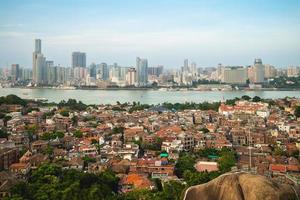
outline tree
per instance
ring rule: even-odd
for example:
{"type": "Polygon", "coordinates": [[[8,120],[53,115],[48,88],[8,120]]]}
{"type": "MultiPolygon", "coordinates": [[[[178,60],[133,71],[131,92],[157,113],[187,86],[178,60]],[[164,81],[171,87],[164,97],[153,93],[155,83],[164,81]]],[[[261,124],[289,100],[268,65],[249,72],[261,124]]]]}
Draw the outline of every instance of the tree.
{"type": "Polygon", "coordinates": [[[69,117],[69,110],[65,109],[61,109],[60,114],[65,117],[69,117]]]}
{"type": "Polygon", "coordinates": [[[295,109],[294,114],[298,119],[300,116],[300,106],[296,106],[295,109]]]}
{"type": "Polygon", "coordinates": [[[210,131],[208,129],[204,127],[205,128],[201,128],[200,131],[202,131],[204,133],[208,133],[210,131]]]}
{"type": "Polygon", "coordinates": [[[222,172],[227,172],[231,170],[231,166],[232,167],[234,166],[236,161],[234,152],[228,149],[222,149],[221,154],[220,152],[221,157],[218,160],[219,170],[222,172]]]}
{"type": "Polygon", "coordinates": [[[74,136],[78,138],[82,138],[83,137],[83,133],[79,130],[76,130],[73,134],[74,136]]]}
{"type": "Polygon", "coordinates": [[[2,129],[0,129],[0,138],[7,138],[8,136],[8,134],[6,130],[2,129]]]}
{"type": "Polygon", "coordinates": [[[243,95],[241,98],[241,99],[249,101],[251,98],[251,97],[247,95],[243,95]]]}
{"type": "Polygon", "coordinates": [[[260,102],[261,100],[261,98],[257,96],[256,96],[252,98],[252,101],[255,102],[260,102]]]}
{"type": "Polygon", "coordinates": [[[195,162],[195,158],[192,155],[188,154],[182,154],[178,159],[176,164],[175,167],[175,174],[180,178],[182,178],[184,173],[184,171],[189,170],[192,172],[196,171],[195,170],[194,166],[195,162]]]}

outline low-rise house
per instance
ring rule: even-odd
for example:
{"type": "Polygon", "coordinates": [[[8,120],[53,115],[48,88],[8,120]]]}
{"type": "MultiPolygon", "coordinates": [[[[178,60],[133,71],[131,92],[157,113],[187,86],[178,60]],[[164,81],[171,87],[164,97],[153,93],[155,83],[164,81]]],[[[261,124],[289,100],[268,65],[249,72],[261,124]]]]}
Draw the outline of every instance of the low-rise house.
{"type": "Polygon", "coordinates": [[[14,163],[18,162],[19,158],[19,149],[17,148],[3,148],[5,149],[0,149],[0,170],[8,170],[10,165],[14,163]]]}
{"type": "Polygon", "coordinates": [[[135,190],[147,189],[148,190],[154,189],[154,185],[147,177],[147,176],[135,173],[131,173],[122,177],[119,183],[119,189],[120,193],[126,193],[135,190]]]}
{"type": "Polygon", "coordinates": [[[15,164],[11,164],[9,168],[9,171],[14,174],[17,178],[22,179],[26,179],[28,174],[29,174],[31,166],[30,163],[13,163],[15,164]]]}

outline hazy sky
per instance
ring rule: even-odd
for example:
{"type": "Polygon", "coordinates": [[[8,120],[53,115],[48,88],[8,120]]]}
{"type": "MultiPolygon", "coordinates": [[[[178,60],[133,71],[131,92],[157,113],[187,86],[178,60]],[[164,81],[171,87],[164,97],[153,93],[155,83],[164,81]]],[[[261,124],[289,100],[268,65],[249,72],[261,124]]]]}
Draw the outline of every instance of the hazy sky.
{"type": "Polygon", "coordinates": [[[179,1],[161,0],[71,0],[0,0],[0,66],[13,63],[19,63],[22,67],[31,66],[35,38],[42,38],[42,50],[47,59],[52,60],[57,64],[71,66],[71,51],[83,51],[87,53],[87,63],[117,62],[121,65],[126,66],[134,65],[136,56],[149,58],[149,65],[162,64],[169,68],[181,66],[184,58],[197,62],[198,66],[216,66],[218,62],[227,65],[244,65],[251,64],[255,57],[261,57],[264,63],[270,63],[277,66],[300,65],[300,0],[183,0],[179,1]]]}

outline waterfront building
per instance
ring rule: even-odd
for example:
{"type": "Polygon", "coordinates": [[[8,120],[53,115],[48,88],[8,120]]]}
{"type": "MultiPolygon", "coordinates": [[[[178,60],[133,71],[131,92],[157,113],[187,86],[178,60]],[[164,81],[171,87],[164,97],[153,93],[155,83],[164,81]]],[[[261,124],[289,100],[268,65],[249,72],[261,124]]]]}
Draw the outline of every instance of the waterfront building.
{"type": "Polygon", "coordinates": [[[269,64],[265,64],[265,78],[267,78],[267,79],[276,77],[277,73],[277,71],[275,67],[269,64]]]}
{"type": "Polygon", "coordinates": [[[237,84],[246,84],[247,80],[247,69],[245,67],[241,66],[229,66],[222,69],[223,74],[222,72],[222,82],[226,83],[237,84]]]}
{"type": "Polygon", "coordinates": [[[103,80],[105,81],[109,79],[109,69],[107,64],[106,63],[102,63],[98,65],[97,75],[96,78],[99,79],[103,80]]]}
{"type": "Polygon", "coordinates": [[[126,84],[130,86],[135,85],[136,83],[136,72],[135,68],[131,68],[127,71],[126,78],[126,84]]]}
{"type": "Polygon", "coordinates": [[[139,57],[137,57],[136,60],[136,64],[137,78],[137,82],[138,86],[146,86],[148,82],[148,60],[146,59],[142,59],[139,57]]]}
{"type": "Polygon", "coordinates": [[[287,76],[290,77],[298,77],[300,73],[300,67],[294,66],[289,66],[287,69],[287,76]]]}
{"type": "Polygon", "coordinates": [[[44,73],[46,64],[46,59],[41,52],[41,40],[39,39],[35,39],[35,49],[33,53],[33,62],[32,66],[33,74],[33,83],[37,85],[40,85],[44,83],[43,78],[44,73]]]}
{"type": "Polygon", "coordinates": [[[19,64],[12,64],[11,67],[11,81],[14,83],[18,81],[20,77],[20,71],[19,64]]]}
{"type": "Polygon", "coordinates": [[[258,58],[256,60],[255,58],[253,69],[254,77],[253,75],[254,79],[254,83],[262,83],[264,82],[265,74],[265,68],[263,64],[262,65],[262,60],[258,58]]]}

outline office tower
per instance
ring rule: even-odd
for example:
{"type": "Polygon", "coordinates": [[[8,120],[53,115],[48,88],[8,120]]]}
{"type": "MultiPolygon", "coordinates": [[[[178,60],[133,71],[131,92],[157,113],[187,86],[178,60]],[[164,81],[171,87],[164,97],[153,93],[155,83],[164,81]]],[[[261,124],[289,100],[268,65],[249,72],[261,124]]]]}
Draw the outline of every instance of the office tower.
{"type": "Polygon", "coordinates": [[[128,70],[126,76],[126,84],[130,86],[132,86],[136,84],[136,72],[135,68],[131,68],[129,69],[128,70]]]}
{"type": "Polygon", "coordinates": [[[113,82],[118,82],[120,77],[120,69],[118,65],[116,64],[118,63],[114,63],[114,65],[110,66],[109,75],[109,79],[113,82]]]}
{"type": "Polygon", "coordinates": [[[37,54],[35,66],[36,66],[35,82],[37,85],[41,85],[44,84],[45,80],[44,82],[44,73],[46,66],[45,68],[46,58],[41,54],[37,54]]]}
{"type": "Polygon", "coordinates": [[[90,77],[96,78],[97,71],[97,67],[95,63],[93,63],[89,66],[90,72],[90,77]]]}
{"type": "Polygon", "coordinates": [[[184,63],[183,70],[184,71],[188,72],[189,70],[188,59],[184,59],[184,63]]]}
{"type": "Polygon", "coordinates": [[[253,68],[254,78],[254,83],[262,83],[264,82],[265,72],[265,68],[263,64],[262,65],[262,60],[260,59],[255,59],[253,68]]]}
{"type": "Polygon", "coordinates": [[[138,86],[146,86],[148,82],[148,63],[147,59],[142,59],[138,57],[136,59],[136,64],[137,80],[138,86]]]}
{"type": "Polygon", "coordinates": [[[17,82],[19,80],[20,76],[20,71],[19,64],[12,64],[11,67],[11,79],[13,83],[17,82]]]}
{"type": "Polygon", "coordinates": [[[163,72],[163,66],[161,65],[156,66],[158,67],[148,67],[148,75],[149,75],[153,76],[152,75],[159,77],[163,72]]]}
{"type": "Polygon", "coordinates": [[[24,81],[32,79],[32,70],[23,68],[21,71],[22,71],[21,76],[21,80],[24,81]]]}
{"type": "Polygon", "coordinates": [[[222,74],[222,82],[226,83],[237,84],[246,84],[247,80],[247,68],[246,68],[242,66],[228,66],[224,68],[223,67],[222,74]]]}
{"type": "Polygon", "coordinates": [[[45,79],[46,63],[46,59],[41,52],[41,41],[40,39],[36,39],[35,42],[35,50],[33,53],[33,63],[32,67],[33,73],[33,83],[37,85],[41,85],[46,83],[45,79]]]}
{"type": "Polygon", "coordinates": [[[77,67],[81,67],[85,68],[86,66],[86,54],[82,52],[73,52],[72,55],[72,66],[73,68],[77,67]]]}
{"type": "Polygon", "coordinates": [[[41,39],[35,39],[35,53],[41,53],[41,39]]]}
{"type": "Polygon", "coordinates": [[[126,80],[126,75],[128,71],[130,68],[128,67],[119,67],[119,80],[124,81],[126,80]]]}
{"type": "Polygon", "coordinates": [[[102,63],[98,65],[97,78],[98,79],[105,80],[105,81],[109,79],[109,69],[107,64],[106,63],[102,63]]]}

